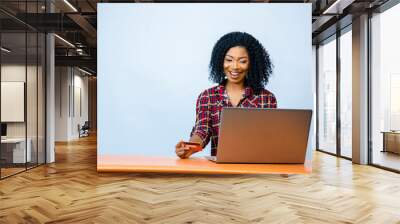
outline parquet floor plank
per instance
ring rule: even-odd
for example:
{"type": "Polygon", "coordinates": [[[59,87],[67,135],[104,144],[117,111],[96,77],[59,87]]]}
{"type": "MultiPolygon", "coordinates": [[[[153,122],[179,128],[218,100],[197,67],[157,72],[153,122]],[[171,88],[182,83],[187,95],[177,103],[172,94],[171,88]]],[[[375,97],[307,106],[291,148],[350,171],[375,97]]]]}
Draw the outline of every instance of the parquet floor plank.
{"type": "Polygon", "coordinates": [[[96,173],[96,139],[94,136],[67,143],[56,144],[56,163],[42,166],[0,181],[0,223],[165,223],[375,223],[400,223],[400,175],[368,166],[355,165],[348,161],[318,152],[314,154],[313,173],[306,175],[292,175],[285,177],[278,175],[214,175],[160,174],[147,173],[141,174],[96,173]]]}

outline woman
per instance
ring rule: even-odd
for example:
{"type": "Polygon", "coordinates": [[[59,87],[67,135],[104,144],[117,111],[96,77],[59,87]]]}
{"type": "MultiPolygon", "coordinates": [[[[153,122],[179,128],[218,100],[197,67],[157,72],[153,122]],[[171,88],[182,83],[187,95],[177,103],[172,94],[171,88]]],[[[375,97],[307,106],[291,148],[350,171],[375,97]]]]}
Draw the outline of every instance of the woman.
{"type": "Polygon", "coordinates": [[[211,155],[215,157],[217,150],[220,116],[221,111],[223,107],[271,108],[276,108],[277,104],[275,96],[263,87],[267,84],[272,71],[272,64],[268,53],[258,40],[249,34],[244,32],[232,32],[225,35],[218,40],[213,49],[210,64],[210,80],[219,84],[202,92],[197,99],[196,108],[196,122],[191,133],[190,142],[199,143],[199,146],[191,146],[186,144],[182,141],[178,142],[175,148],[176,155],[182,158],[187,158],[197,151],[205,147],[211,139],[211,155]]]}

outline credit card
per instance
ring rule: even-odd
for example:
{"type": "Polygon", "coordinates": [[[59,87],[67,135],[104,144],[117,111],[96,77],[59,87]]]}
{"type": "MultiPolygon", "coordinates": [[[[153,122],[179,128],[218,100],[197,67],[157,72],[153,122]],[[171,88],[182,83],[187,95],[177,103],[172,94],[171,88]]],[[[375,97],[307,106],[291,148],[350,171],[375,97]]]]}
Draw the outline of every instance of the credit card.
{"type": "Polygon", "coordinates": [[[195,152],[203,151],[202,150],[200,143],[188,142],[183,142],[184,144],[188,146],[193,150],[195,150],[195,152]]]}
{"type": "Polygon", "coordinates": [[[200,143],[190,142],[182,142],[186,145],[191,145],[196,146],[200,146],[200,143]]]}

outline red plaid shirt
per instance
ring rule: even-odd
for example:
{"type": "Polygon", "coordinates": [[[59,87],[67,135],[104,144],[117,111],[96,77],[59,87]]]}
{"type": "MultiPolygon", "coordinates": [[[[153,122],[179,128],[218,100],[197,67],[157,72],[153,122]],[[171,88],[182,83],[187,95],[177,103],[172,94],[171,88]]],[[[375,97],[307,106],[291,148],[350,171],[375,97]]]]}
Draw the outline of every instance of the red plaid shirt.
{"type": "MultiPolygon", "coordinates": [[[[218,85],[202,92],[197,99],[196,108],[196,122],[190,135],[197,134],[202,140],[205,147],[211,139],[211,155],[215,157],[217,150],[220,118],[220,114],[223,107],[233,107],[228,97],[224,85],[218,85]]],[[[272,93],[265,89],[264,89],[257,95],[255,95],[250,87],[246,87],[244,94],[237,107],[256,108],[277,108],[277,102],[275,97],[272,93]]]]}

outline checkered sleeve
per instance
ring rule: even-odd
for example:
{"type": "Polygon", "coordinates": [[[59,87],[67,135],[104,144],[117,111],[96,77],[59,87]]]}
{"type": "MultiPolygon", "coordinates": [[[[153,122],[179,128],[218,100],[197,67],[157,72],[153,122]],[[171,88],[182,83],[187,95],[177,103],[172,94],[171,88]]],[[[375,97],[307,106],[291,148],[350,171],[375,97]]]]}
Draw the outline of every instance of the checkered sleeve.
{"type": "Polygon", "coordinates": [[[267,90],[264,90],[261,94],[261,107],[264,108],[277,108],[277,101],[275,95],[267,90]]]}
{"type": "Polygon", "coordinates": [[[195,125],[192,130],[191,135],[195,134],[201,138],[203,143],[204,148],[207,145],[210,140],[211,133],[209,112],[210,98],[208,91],[206,90],[200,94],[197,100],[196,107],[196,120],[195,125]]]}
{"type": "Polygon", "coordinates": [[[269,107],[272,108],[277,108],[277,101],[275,95],[272,93],[270,93],[268,99],[269,97],[269,107]]]}

